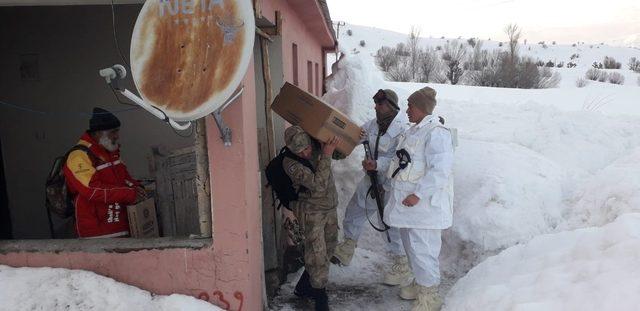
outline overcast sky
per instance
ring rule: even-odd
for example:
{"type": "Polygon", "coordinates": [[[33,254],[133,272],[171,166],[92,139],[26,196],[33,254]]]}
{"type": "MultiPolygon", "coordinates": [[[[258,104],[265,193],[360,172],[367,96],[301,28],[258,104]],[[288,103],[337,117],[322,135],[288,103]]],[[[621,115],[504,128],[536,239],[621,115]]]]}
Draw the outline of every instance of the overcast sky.
{"type": "Polygon", "coordinates": [[[404,33],[408,33],[412,25],[419,26],[422,36],[471,37],[483,39],[506,40],[503,30],[508,23],[517,23],[523,30],[523,37],[531,41],[555,41],[566,43],[581,41],[596,43],[603,42],[621,41],[633,35],[640,35],[640,0],[460,0],[440,1],[422,0],[327,0],[333,21],[345,21],[353,24],[377,27],[404,33]]]}

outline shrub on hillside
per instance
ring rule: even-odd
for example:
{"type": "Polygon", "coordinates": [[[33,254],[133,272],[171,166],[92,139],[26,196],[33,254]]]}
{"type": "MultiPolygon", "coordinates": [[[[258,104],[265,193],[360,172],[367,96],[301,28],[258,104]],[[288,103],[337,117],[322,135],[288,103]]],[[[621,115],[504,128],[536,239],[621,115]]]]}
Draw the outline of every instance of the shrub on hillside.
{"type": "Polygon", "coordinates": [[[564,62],[560,62],[556,64],[556,67],[559,68],[563,68],[564,66],[564,62]]]}
{"type": "Polygon", "coordinates": [[[610,74],[608,78],[609,82],[613,84],[623,85],[625,80],[625,77],[621,74],[617,72],[614,72],[610,74]]]}
{"type": "Polygon", "coordinates": [[[578,88],[582,88],[588,85],[589,82],[590,81],[584,78],[578,78],[576,81],[576,85],[578,88]]]}
{"type": "Polygon", "coordinates": [[[375,56],[375,61],[378,66],[382,71],[387,72],[394,66],[397,64],[400,57],[396,52],[395,48],[385,47],[381,47],[377,52],[375,56]]]}
{"type": "Polygon", "coordinates": [[[569,62],[568,64],[567,62],[567,68],[573,68],[577,67],[577,64],[573,62],[569,62]]]}
{"type": "Polygon", "coordinates": [[[636,57],[632,57],[629,61],[629,63],[628,65],[630,70],[634,71],[635,72],[640,73],[640,60],[636,59],[636,57]]]}
{"type": "Polygon", "coordinates": [[[599,69],[603,69],[604,67],[602,63],[594,62],[592,65],[593,68],[599,69]]]}
{"type": "Polygon", "coordinates": [[[396,65],[390,68],[388,72],[386,72],[386,76],[388,80],[392,81],[403,82],[410,82],[412,78],[411,68],[407,59],[402,57],[396,65]]]}
{"type": "Polygon", "coordinates": [[[353,34],[352,30],[350,29],[347,30],[347,35],[352,36],[353,34]]]}
{"type": "Polygon", "coordinates": [[[571,55],[570,60],[574,60],[580,57],[580,55],[576,53],[575,53],[571,55]]]}
{"type": "Polygon", "coordinates": [[[476,44],[476,42],[475,38],[469,38],[467,41],[468,44],[473,48],[475,48],[476,44]]]}
{"type": "Polygon", "coordinates": [[[585,74],[586,79],[594,81],[598,81],[602,73],[602,71],[596,68],[590,68],[585,74]]]}
{"type": "Polygon", "coordinates": [[[613,57],[606,56],[603,61],[604,68],[607,69],[620,69],[621,67],[621,63],[616,61],[613,57]]]}
{"type": "Polygon", "coordinates": [[[599,82],[606,82],[608,80],[609,76],[609,74],[608,73],[603,71],[600,75],[598,79],[599,82]]]}
{"type": "Polygon", "coordinates": [[[365,40],[361,40],[359,43],[359,44],[361,47],[365,47],[366,43],[365,40]]]}
{"type": "Polygon", "coordinates": [[[548,61],[545,65],[545,67],[555,67],[555,63],[550,60],[551,61],[548,61]]]}
{"type": "Polygon", "coordinates": [[[546,67],[545,67],[540,70],[540,80],[538,84],[538,88],[554,88],[558,86],[561,80],[561,75],[557,72],[553,72],[550,68],[546,67]]]}
{"type": "Polygon", "coordinates": [[[543,67],[545,66],[545,62],[541,60],[538,60],[536,63],[537,66],[539,67],[543,67]]]}

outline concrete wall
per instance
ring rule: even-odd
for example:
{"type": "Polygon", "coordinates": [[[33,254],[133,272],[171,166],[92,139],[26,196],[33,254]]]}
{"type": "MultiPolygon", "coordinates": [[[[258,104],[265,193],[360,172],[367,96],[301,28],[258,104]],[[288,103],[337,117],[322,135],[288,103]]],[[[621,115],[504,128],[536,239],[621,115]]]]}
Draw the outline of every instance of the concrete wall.
{"type": "MultiPolygon", "coordinates": [[[[14,238],[49,238],[49,232],[44,205],[44,182],[53,159],[75,144],[82,133],[88,126],[88,116],[81,113],[89,113],[95,105],[114,111],[131,108],[117,103],[107,85],[97,74],[97,70],[118,63],[123,63],[115,47],[110,6],[58,6],[54,7],[0,7],[0,37],[3,41],[0,56],[0,101],[56,114],[42,115],[22,111],[0,105],[0,137],[2,141],[9,203],[12,219],[14,238]],[[32,82],[21,79],[21,58],[37,58],[38,78],[32,82]]],[[[121,129],[122,157],[134,177],[149,177],[148,160],[151,146],[162,144],[172,148],[184,147],[193,144],[193,138],[181,138],[162,122],[144,111],[138,110],[117,113],[123,124],[121,129]]],[[[129,42],[140,5],[116,6],[117,33],[121,49],[128,60],[129,42]]],[[[130,89],[135,90],[130,76],[126,85],[130,89]]]]}

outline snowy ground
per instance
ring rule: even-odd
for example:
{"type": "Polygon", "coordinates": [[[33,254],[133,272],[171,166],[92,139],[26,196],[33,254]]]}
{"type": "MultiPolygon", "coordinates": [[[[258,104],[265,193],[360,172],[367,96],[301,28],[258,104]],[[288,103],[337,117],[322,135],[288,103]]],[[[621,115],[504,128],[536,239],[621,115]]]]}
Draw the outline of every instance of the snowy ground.
{"type": "Polygon", "coordinates": [[[183,295],[157,296],[133,286],[121,283],[109,278],[85,271],[54,268],[16,268],[0,265],[0,311],[55,310],[80,311],[89,310],[126,311],[134,310],[139,311],[216,311],[221,309],[206,302],[192,297],[183,295]]]}
{"type": "MultiPolygon", "coordinates": [[[[631,83],[617,85],[594,83],[579,89],[572,83],[562,83],[557,89],[523,90],[428,84],[439,93],[436,113],[445,117],[448,126],[457,128],[460,144],[456,152],[455,179],[454,226],[444,232],[441,265],[444,280],[439,292],[446,297],[445,310],[628,310],[640,304],[640,298],[632,298],[639,288],[638,270],[632,263],[639,261],[640,246],[640,215],[628,213],[640,212],[640,87],[631,83]],[[628,299],[612,308],[604,302],[614,302],[621,297],[628,299]]],[[[407,36],[348,25],[355,33],[340,42],[348,54],[328,81],[328,93],[323,98],[361,124],[375,116],[370,98],[378,88],[391,88],[397,91],[404,112],[407,96],[425,84],[386,82],[373,63],[371,55],[381,44],[402,42],[407,36]],[[367,48],[358,51],[359,36],[366,38],[367,48]]],[[[383,270],[390,264],[383,240],[374,230],[367,229],[361,238],[351,267],[331,267],[329,291],[331,306],[336,310],[408,310],[412,304],[397,298],[397,289],[380,284],[383,270]]],[[[333,165],[340,196],[339,217],[344,216],[344,208],[362,174],[358,167],[364,152],[358,147],[350,157],[333,165]]],[[[590,63],[607,55],[615,57],[624,64],[630,56],[640,57],[640,50],[602,46],[587,59],[584,55],[578,68],[561,73],[573,80],[584,73],[590,63]]],[[[298,274],[292,275],[272,304],[273,310],[298,310],[311,306],[296,299],[292,293],[298,274]]],[[[570,46],[556,48],[558,58],[571,56],[570,46]]],[[[624,71],[628,81],[636,81],[638,74],[624,71]]]]}

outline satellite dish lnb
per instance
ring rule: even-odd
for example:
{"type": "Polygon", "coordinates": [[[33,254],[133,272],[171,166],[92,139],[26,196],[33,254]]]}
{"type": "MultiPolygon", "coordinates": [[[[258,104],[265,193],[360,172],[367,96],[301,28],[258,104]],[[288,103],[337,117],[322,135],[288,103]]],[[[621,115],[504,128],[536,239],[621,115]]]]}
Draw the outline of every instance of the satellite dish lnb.
{"type": "Polygon", "coordinates": [[[180,121],[190,121],[206,116],[222,106],[237,88],[245,74],[253,52],[255,29],[254,15],[251,0],[147,0],[144,5],[137,19],[132,36],[130,53],[132,77],[145,103],[160,108],[168,118],[180,121]]]}

